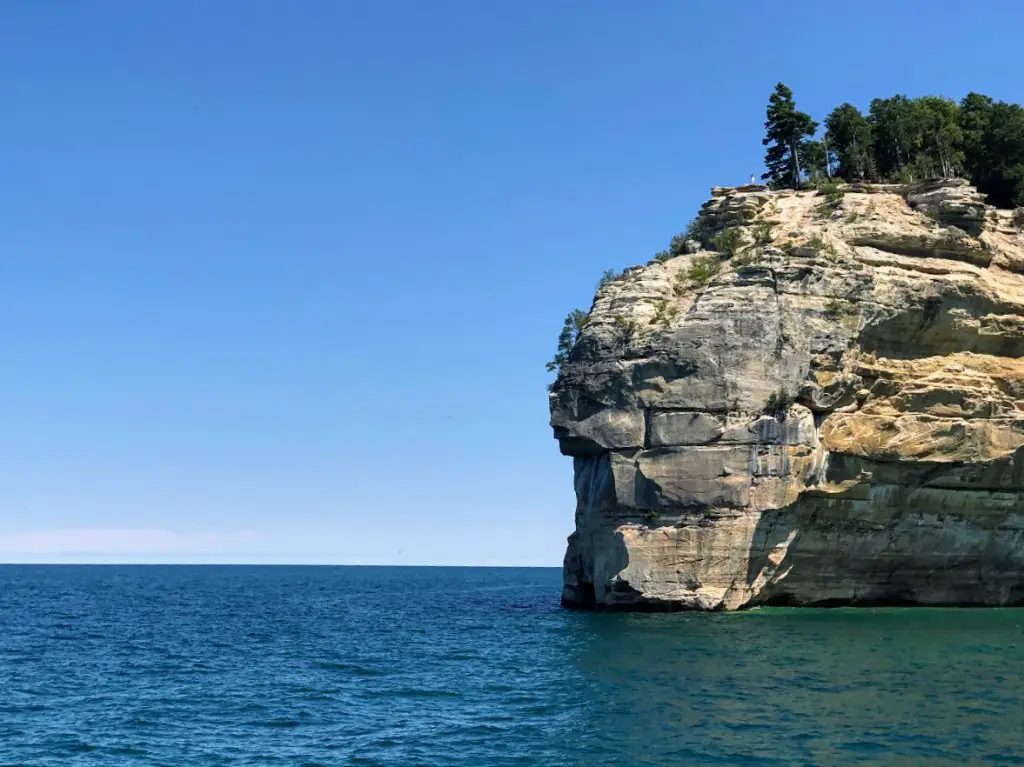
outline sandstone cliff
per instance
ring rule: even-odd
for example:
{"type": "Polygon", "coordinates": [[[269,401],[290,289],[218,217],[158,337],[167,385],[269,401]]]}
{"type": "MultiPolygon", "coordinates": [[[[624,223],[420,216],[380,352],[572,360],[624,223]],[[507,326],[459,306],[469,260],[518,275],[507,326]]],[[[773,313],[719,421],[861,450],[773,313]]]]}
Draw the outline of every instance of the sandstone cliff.
{"type": "Polygon", "coordinates": [[[586,326],[551,391],[551,423],[563,453],[573,457],[577,523],[565,557],[563,602],[570,606],[640,609],[732,609],[761,604],[1024,604],[1024,243],[1019,214],[992,209],[967,183],[953,180],[912,186],[850,186],[841,200],[808,192],[771,192],[759,187],[715,189],[700,214],[707,232],[742,232],[744,246],[731,256],[702,252],[634,268],[598,291],[586,326]]]}

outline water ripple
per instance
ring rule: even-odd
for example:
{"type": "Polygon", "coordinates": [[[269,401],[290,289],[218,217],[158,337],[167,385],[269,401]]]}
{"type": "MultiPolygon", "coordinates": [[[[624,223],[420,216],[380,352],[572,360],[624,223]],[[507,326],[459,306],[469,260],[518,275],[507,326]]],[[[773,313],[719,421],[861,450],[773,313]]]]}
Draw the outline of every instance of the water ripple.
{"type": "Polygon", "coordinates": [[[758,610],[736,615],[592,615],[558,608],[559,571],[443,568],[50,567],[0,566],[0,765],[210,765],[429,767],[658,767],[672,765],[914,765],[1019,764],[1024,748],[1024,706],[1018,681],[1024,674],[1023,610],[758,610]]]}

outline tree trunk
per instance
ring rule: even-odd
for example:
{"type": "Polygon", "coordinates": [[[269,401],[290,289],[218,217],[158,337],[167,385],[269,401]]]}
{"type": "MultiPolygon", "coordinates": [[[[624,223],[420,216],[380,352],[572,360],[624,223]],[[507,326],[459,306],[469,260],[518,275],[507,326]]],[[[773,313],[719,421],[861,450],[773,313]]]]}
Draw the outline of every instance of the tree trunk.
{"type": "Polygon", "coordinates": [[[791,141],[790,144],[792,160],[793,160],[793,189],[799,189],[800,183],[800,169],[799,154],[796,142],[791,141]]]}

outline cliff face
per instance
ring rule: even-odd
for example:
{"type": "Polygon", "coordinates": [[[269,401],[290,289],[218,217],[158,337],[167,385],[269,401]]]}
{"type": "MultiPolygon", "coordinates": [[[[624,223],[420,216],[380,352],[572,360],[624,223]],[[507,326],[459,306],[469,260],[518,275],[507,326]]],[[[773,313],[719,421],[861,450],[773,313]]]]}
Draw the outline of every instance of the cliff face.
{"type": "Polygon", "coordinates": [[[700,253],[632,269],[597,292],[590,319],[551,391],[551,422],[563,453],[573,457],[577,511],[565,559],[563,603],[570,606],[640,609],[731,609],[760,604],[1024,604],[1024,236],[1010,211],[994,211],[963,181],[909,187],[852,187],[834,204],[815,192],[770,192],[758,187],[715,189],[700,213],[706,229],[742,231],[746,245],[705,282],[700,267],[706,257],[713,273],[716,254],[700,253]]]}

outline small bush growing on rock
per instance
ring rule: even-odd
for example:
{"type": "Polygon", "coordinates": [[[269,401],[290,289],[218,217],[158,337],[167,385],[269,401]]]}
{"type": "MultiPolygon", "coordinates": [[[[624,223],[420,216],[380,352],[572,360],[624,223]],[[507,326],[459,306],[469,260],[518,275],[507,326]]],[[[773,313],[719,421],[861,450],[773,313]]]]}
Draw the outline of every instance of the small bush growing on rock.
{"type": "Polygon", "coordinates": [[[708,283],[720,270],[720,264],[718,260],[712,257],[704,257],[694,258],[687,273],[688,279],[698,285],[702,286],[708,283]]]}
{"type": "Polygon", "coordinates": [[[825,255],[828,260],[833,262],[838,258],[838,254],[834,245],[832,242],[827,242],[820,237],[815,235],[808,240],[805,247],[810,248],[817,252],[825,255]]]}
{"type": "Polygon", "coordinates": [[[841,206],[845,195],[845,188],[838,182],[834,179],[828,179],[820,182],[817,187],[819,195],[823,196],[824,200],[818,207],[818,211],[826,216],[838,210],[841,206]]]}
{"type": "Polygon", "coordinates": [[[666,250],[663,250],[656,253],[653,258],[649,263],[663,263],[669,260],[675,256],[671,252],[666,250]]]}
{"type": "Polygon", "coordinates": [[[721,252],[728,258],[735,256],[743,244],[743,234],[738,228],[728,228],[712,238],[712,245],[715,250],[721,252]]]}
{"type": "Polygon", "coordinates": [[[1012,221],[1015,226],[1020,229],[1024,230],[1024,207],[1019,207],[1013,211],[1012,217],[1012,221]]]}
{"type": "Polygon", "coordinates": [[[755,263],[759,254],[754,250],[746,250],[733,257],[731,261],[734,267],[739,268],[749,266],[755,263]]]}
{"type": "Polygon", "coordinates": [[[780,387],[776,392],[772,392],[768,398],[763,409],[763,413],[777,417],[784,417],[786,413],[793,404],[794,400],[785,387],[780,387]]]}
{"type": "Polygon", "coordinates": [[[628,320],[621,316],[614,316],[614,322],[615,328],[619,335],[619,340],[624,344],[628,344],[634,337],[636,333],[637,327],[635,322],[628,320]]]}
{"type": "Polygon", "coordinates": [[[678,256],[685,255],[687,251],[687,247],[686,244],[689,239],[695,239],[690,237],[689,238],[685,232],[676,235],[672,237],[669,244],[668,251],[672,256],[678,256]]]}
{"type": "Polygon", "coordinates": [[[667,300],[661,299],[656,302],[655,307],[655,314],[649,322],[650,325],[658,325],[667,326],[678,313],[678,307],[674,305],[670,305],[667,300]]]}
{"type": "Polygon", "coordinates": [[[598,283],[598,289],[618,280],[624,275],[613,269],[607,269],[602,274],[598,283]]]}
{"type": "Polygon", "coordinates": [[[761,221],[754,227],[754,241],[756,245],[768,245],[773,241],[775,222],[769,221],[761,221]]]}
{"type": "Polygon", "coordinates": [[[705,223],[701,217],[697,215],[688,225],[683,233],[673,238],[673,243],[679,238],[681,248],[687,240],[695,240],[705,245],[710,234],[707,230],[705,223]]]}
{"type": "Polygon", "coordinates": [[[661,513],[655,509],[648,508],[648,509],[643,510],[642,514],[644,519],[649,522],[655,522],[661,518],[661,513]]]}

